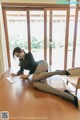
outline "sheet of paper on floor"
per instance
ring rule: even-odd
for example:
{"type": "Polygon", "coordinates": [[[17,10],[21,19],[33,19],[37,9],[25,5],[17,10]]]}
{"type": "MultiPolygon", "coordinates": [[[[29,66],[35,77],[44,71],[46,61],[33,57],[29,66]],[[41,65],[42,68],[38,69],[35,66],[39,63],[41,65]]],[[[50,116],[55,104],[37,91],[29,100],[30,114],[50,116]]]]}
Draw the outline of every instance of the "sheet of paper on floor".
{"type": "Polygon", "coordinates": [[[16,76],[14,77],[10,76],[6,78],[9,82],[14,83],[18,82],[22,80],[20,77],[21,76],[16,76]]]}

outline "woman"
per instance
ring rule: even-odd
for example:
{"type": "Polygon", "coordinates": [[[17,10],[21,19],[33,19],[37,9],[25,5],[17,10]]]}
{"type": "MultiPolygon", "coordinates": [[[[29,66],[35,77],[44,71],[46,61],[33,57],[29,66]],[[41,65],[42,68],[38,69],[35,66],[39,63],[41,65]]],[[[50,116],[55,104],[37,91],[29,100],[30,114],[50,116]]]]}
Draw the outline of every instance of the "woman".
{"type": "Polygon", "coordinates": [[[13,73],[11,74],[12,76],[21,75],[22,80],[23,79],[27,79],[31,74],[33,74],[32,81],[36,81],[41,80],[56,74],[66,74],[67,71],[62,71],[52,72],[48,72],[48,65],[46,61],[42,60],[41,60],[37,62],[35,61],[31,52],[25,53],[26,52],[19,47],[15,47],[17,48],[14,48],[13,53],[13,58],[15,56],[19,58],[20,64],[20,70],[15,74],[13,73]],[[23,74],[24,70],[25,69],[30,71],[28,75],[25,75],[23,74]]]}
{"type": "Polygon", "coordinates": [[[59,96],[61,96],[74,102],[74,103],[78,108],[80,111],[80,102],[78,98],[70,93],[69,91],[65,89],[64,91],[61,91],[57,89],[53,88],[49,86],[46,86],[46,85],[39,82],[39,81],[54,75],[69,75],[69,73],[67,71],[63,70],[61,70],[53,72],[48,72],[48,65],[46,61],[42,60],[41,60],[37,62],[35,61],[31,52],[27,53],[24,53],[26,52],[19,47],[15,47],[17,48],[14,48],[13,53],[13,57],[15,56],[19,58],[20,64],[20,70],[15,74],[13,73],[11,74],[12,76],[21,75],[21,78],[24,79],[28,79],[28,77],[32,74],[33,74],[32,79],[33,83],[34,81],[33,86],[35,87],[43,91],[44,91],[55,94],[59,96]],[[24,69],[26,69],[30,71],[28,75],[24,75],[24,73],[23,75],[24,69]]]}
{"type": "Polygon", "coordinates": [[[42,60],[41,60],[37,62],[35,61],[31,52],[27,53],[24,53],[26,52],[19,47],[15,47],[17,48],[14,48],[13,53],[13,58],[15,56],[19,58],[20,64],[19,64],[20,66],[20,70],[15,74],[13,73],[11,74],[12,76],[21,75],[22,80],[23,79],[27,79],[32,73],[33,75],[33,80],[34,80],[38,79],[35,77],[40,73],[49,71],[48,70],[48,65],[46,61],[42,60]],[[25,69],[30,71],[28,75],[25,75],[23,74],[24,70],[25,69]]]}

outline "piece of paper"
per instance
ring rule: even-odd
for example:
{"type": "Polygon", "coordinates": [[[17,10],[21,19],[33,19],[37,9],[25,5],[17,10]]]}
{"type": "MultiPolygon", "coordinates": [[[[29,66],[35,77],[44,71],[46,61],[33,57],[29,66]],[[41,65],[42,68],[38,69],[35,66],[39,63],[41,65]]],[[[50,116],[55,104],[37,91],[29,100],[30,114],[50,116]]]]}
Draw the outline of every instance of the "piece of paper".
{"type": "Polygon", "coordinates": [[[14,77],[10,76],[6,78],[9,82],[14,83],[18,82],[22,80],[20,77],[21,76],[16,76],[14,77]]]}

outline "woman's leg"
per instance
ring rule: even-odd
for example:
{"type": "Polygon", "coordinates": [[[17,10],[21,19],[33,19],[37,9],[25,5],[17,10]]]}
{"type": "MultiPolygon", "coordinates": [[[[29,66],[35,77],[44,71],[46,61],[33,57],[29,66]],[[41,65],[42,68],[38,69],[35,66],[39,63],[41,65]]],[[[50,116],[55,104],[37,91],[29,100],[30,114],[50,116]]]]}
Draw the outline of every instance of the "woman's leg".
{"type": "Polygon", "coordinates": [[[34,73],[34,74],[38,74],[42,72],[48,72],[48,63],[46,61],[42,60],[41,60],[37,62],[37,67],[34,73]]]}
{"type": "Polygon", "coordinates": [[[34,87],[42,91],[50,93],[56,95],[60,96],[71,101],[73,101],[73,103],[77,106],[79,111],[80,111],[80,98],[78,96],[74,96],[74,95],[68,92],[67,91],[69,90],[63,91],[61,91],[50,86],[44,83],[36,82],[34,82],[33,85],[34,87]]]}
{"type": "Polygon", "coordinates": [[[54,94],[62,97],[68,99],[72,101],[74,101],[74,97],[71,95],[63,91],[61,91],[50,86],[45,83],[35,82],[33,83],[33,87],[34,87],[42,91],[54,94]]]}
{"type": "Polygon", "coordinates": [[[34,74],[33,73],[32,81],[34,82],[42,80],[49,77],[57,74],[56,72],[40,72],[42,73],[34,74]]]}
{"type": "Polygon", "coordinates": [[[53,75],[66,75],[66,71],[64,70],[58,70],[54,72],[45,72],[48,71],[48,63],[46,61],[42,60],[41,60],[37,62],[38,65],[33,75],[32,79],[33,83],[34,81],[38,81],[49,77],[53,75]]]}
{"type": "Polygon", "coordinates": [[[55,75],[66,75],[64,71],[60,70],[62,71],[57,72],[59,71],[49,72],[44,72],[38,73],[34,73],[32,79],[33,82],[39,81],[52,76],[55,75]]]}
{"type": "Polygon", "coordinates": [[[46,74],[48,70],[48,63],[46,61],[42,60],[41,60],[37,62],[38,65],[33,75],[32,80],[33,81],[37,81],[43,79],[43,77],[48,77],[44,74],[46,74]]]}

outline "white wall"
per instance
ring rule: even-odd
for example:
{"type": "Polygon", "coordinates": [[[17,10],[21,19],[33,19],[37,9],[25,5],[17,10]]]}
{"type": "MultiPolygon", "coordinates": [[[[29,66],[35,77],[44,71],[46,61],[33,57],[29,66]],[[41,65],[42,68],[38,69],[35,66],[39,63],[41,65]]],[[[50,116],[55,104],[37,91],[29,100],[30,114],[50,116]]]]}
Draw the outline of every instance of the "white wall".
{"type": "Polygon", "coordinates": [[[2,13],[1,2],[0,5],[0,75],[4,73],[4,72],[8,70],[8,63],[7,54],[6,47],[6,43],[5,40],[6,42],[5,37],[4,29],[3,22],[3,18],[2,13]]]}

